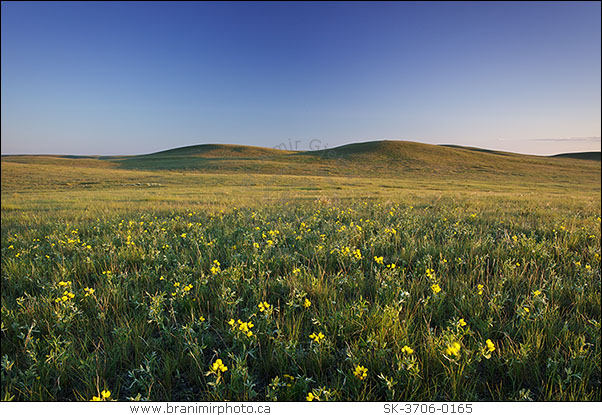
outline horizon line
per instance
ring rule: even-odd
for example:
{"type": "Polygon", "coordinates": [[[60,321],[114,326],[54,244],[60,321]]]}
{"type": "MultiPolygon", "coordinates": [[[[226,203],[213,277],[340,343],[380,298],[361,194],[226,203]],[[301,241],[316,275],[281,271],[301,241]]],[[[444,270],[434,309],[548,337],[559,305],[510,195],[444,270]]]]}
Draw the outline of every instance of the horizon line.
{"type": "MultiPolygon", "coordinates": [[[[301,153],[331,150],[349,145],[356,144],[382,142],[402,142],[436,146],[453,146],[462,148],[502,152],[512,154],[545,157],[551,157],[566,154],[600,153],[602,150],[571,151],[549,154],[545,154],[523,153],[493,148],[481,147],[451,143],[440,143],[434,144],[410,140],[390,139],[383,139],[379,140],[357,141],[347,143],[332,147],[327,147],[316,149],[296,150],[287,149],[285,142],[272,147],[243,144],[210,142],[197,144],[191,144],[153,151],[148,153],[126,154],[105,154],[63,153],[0,153],[0,157],[11,156],[61,156],[66,157],[70,156],[79,157],[120,157],[148,155],[178,149],[197,146],[210,145],[217,145],[247,147],[267,149],[301,153]],[[284,144],[285,148],[281,148],[284,144]]],[[[600,137],[573,137],[571,138],[535,138],[526,140],[533,141],[591,141],[600,140],[600,137]]],[[[318,139],[314,139],[309,142],[316,141],[321,141],[318,139]]],[[[499,141],[512,141],[500,139],[499,141]]]]}

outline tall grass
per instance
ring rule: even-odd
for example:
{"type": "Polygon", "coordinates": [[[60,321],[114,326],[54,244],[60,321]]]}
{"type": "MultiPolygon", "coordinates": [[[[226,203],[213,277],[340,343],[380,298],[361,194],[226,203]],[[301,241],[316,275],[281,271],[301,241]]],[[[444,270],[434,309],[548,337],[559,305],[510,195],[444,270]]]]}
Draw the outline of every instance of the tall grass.
{"type": "Polygon", "coordinates": [[[343,184],[347,198],[298,195],[270,207],[256,203],[254,189],[245,188],[235,206],[228,191],[203,206],[192,194],[173,196],[183,203],[161,204],[151,199],[119,200],[120,190],[49,190],[43,200],[35,200],[34,193],[3,193],[1,248],[2,258],[2,400],[88,400],[106,390],[117,400],[305,400],[310,392],[318,400],[601,400],[601,359],[600,206],[599,193],[548,192],[545,197],[519,192],[495,196],[484,189],[448,192],[392,189],[381,193],[360,180],[343,184]],[[353,374],[360,365],[368,370],[365,379],[353,374]],[[86,195],[104,196],[110,201],[86,200],[86,195]],[[227,371],[216,369],[215,360],[221,359],[227,371]],[[71,197],[74,209],[56,210],[57,205],[67,208],[71,197]],[[321,333],[325,336],[317,342],[309,336],[321,333]]]}

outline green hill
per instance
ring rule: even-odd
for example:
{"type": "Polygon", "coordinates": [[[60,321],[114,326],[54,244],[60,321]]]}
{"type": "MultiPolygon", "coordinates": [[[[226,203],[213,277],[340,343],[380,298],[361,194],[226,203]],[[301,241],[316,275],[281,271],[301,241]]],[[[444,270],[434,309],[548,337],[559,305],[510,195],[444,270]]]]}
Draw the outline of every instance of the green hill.
{"type": "Polygon", "coordinates": [[[578,153],[565,153],[552,156],[555,157],[570,158],[586,160],[601,161],[601,152],[580,152],[578,153]]]}
{"type": "Polygon", "coordinates": [[[323,176],[424,179],[433,178],[440,180],[450,179],[493,180],[523,180],[536,183],[543,182],[600,181],[600,163],[585,157],[550,157],[526,155],[455,146],[443,146],[404,141],[373,141],[345,145],[326,150],[312,151],[288,151],[270,148],[236,145],[208,144],[182,147],[144,155],[80,157],[64,156],[2,156],[3,163],[49,165],[156,172],[163,170],[178,171],[193,171],[209,173],[231,173],[312,176],[323,176]]]}
{"type": "Polygon", "coordinates": [[[240,145],[218,144],[204,144],[200,145],[195,145],[170,149],[145,155],[135,157],[164,157],[168,156],[189,157],[226,158],[235,157],[246,158],[250,158],[272,156],[282,154],[293,153],[287,151],[262,147],[240,145]]]}

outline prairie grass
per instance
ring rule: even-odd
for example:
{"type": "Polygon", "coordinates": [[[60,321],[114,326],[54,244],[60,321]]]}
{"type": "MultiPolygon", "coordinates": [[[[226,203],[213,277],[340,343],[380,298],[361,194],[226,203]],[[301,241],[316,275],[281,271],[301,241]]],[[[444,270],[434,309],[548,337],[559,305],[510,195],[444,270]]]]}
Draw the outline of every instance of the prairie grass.
{"type": "Polygon", "coordinates": [[[100,165],[13,161],[2,159],[1,299],[2,325],[2,400],[89,400],[107,390],[115,400],[194,401],[241,400],[387,400],[410,401],[461,400],[601,400],[600,167],[592,162],[593,174],[580,181],[569,175],[563,180],[520,180],[348,177],[131,170],[100,165]]]}

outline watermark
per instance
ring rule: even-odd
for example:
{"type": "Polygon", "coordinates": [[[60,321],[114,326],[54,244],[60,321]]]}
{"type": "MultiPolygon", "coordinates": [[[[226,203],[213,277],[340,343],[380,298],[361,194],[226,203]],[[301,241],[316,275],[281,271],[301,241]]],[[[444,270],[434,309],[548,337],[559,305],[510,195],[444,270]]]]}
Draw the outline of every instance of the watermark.
{"type": "Polygon", "coordinates": [[[304,152],[310,152],[318,156],[330,158],[336,158],[337,154],[336,150],[329,148],[328,144],[319,139],[312,139],[308,140],[300,139],[293,139],[289,138],[288,140],[273,147],[275,149],[287,151],[304,152]]]}
{"type": "Polygon", "coordinates": [[[387,403],[383,405],[383,413],[388,414],[395,414],[399,413],[410,414],[434,414],[438,413],[443,414],[473,414],[473,404],[469,403],[423,403],[387,403]]]}
{"type": "Polygon", "coordinates": [[[271,405],[263,405],[244,403],[231,404],[229,403],[204,403],[176,404],[164,403],[166,404],[156,405],[142,404],[130,405],[130,414],[218,414],[267,414],[271,413],[271,405]]]}

